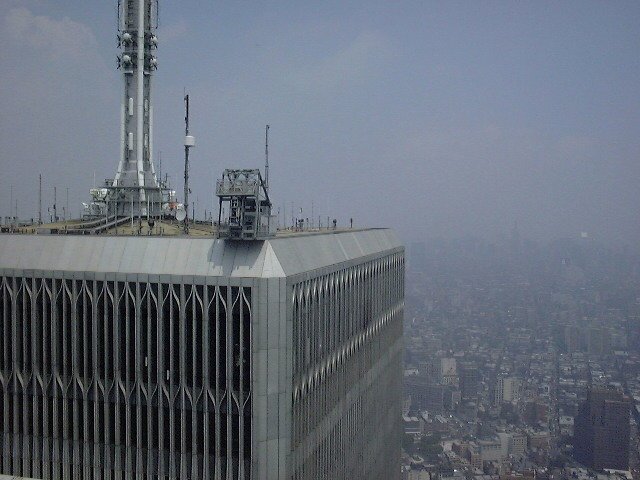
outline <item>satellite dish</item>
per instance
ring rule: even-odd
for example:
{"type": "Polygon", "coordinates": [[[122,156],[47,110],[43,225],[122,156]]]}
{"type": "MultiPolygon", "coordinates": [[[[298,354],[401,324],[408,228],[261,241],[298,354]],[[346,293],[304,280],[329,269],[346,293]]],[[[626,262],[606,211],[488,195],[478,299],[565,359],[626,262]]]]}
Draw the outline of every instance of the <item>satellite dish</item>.
{"type": "Polygon", "coordinates": [[[183,208],[179,208],[176,212],[176,219],[181,222],[185,220],[186,218],[186,212],[183,208]]]}

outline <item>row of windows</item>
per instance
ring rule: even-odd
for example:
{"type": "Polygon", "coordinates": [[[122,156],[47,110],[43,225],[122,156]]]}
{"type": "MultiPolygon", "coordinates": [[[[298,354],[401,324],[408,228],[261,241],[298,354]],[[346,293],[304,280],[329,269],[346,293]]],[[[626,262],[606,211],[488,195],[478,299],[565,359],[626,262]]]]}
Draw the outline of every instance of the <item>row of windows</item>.
{"type": "MultiPolygon", "coordinates": [[[[51,438],[51,448],[60,456],[65,442],[75,442],[89,451],[91,445],[125,446],[143,456],[134,455],[128,462],[134,472],[163,475],[180,466],[190,456],[215,460],[201,463],[196,475],[183,478],[207,478],[216,468],[225,474],[228,464],[234,479],[249,464],[251,456],[251,288],[237,287],[17,277],[2,277],[0,282],[0,429],[5,445],[26,436],[39,445],[51,438]],[[157,452],[158,462],[139,460],[150,452],[157,452]],[[161,458],[180,458],[175,468],[161,458]]],[[[23,460],[3,462],[0,473],[24,475],[23,460]]],[[[104,464],[116,464],[116,458],[99,460],[104,464]]]]}
{"type": "Polygon", "coordinates": [[[212,401],[200,402],[195,407],[184,401],[184,407],[171,406],[165,398],[162,406],[128,404],[123,398],[121,402],[85,402],[76,399],[8,393],[0,398],[0,411],[5,419],[3,433],[53,439],[76,441],[89,445],[97,444],[118,446],[124,445],[147,450],[168,450],[183,453],[201,453],[205,451],[213,455],[218,444],[221,456],[226,456],[228,445],[232,450],[232,456],[237,456],[240,448],[238,429],[243,425],[246,441],[250,440],[250,405],[241,410],[234,399],[228,405],[227,398],[223,399],[220,409],[216,409],[212,401]],[[229,411],[234,439],[229,446],[226,440],[227,421],[220,422],[229,411]],[[216,436],[216,423],[220,423],[220,436],[216,436]]]}
{"type": "MultiPolygon", "coordinates": [[[[381,368],[376,378],[367,385],[356,390],[351,387],[363,377],[350,378],[355,383],[349,383],[349,372],[339,369],[335,376],[335,381],[343,391],[352,391],[352,400],[350,405],[342,401],[343,415],[326,430],[327,415],[319,419],[327,393],[322,385],[311,395],[304,398],[298,408],[294,410],[294,429],[298,429],[297,435],[308,433],[307,425],[321,434],[318,443],[309,443],[315,436],[304,437],[295,444],[294,455],[294,480],[347,478],[360,479],[382,479],[394,478],[396,472],[390,469],[397,465],[399,438],[399,427],[401,380],[400,374],[401,348],[396,348],[391,358],[379,359],[378,364],[381,368]],[[323,428],[317,428],[324,422],[323,428]]],[[[364,349],[350,358],[348,363],[363,363],[364,349]]],[[[394,336],[391,331],[384,334],[390,337],[394,336]]],[[[325,383],[331,386],[334,380],[325,383]]]]}
{"type": "Polygon", "coordinates": [[[314,383],[306,395],[299,395],[294,398],[294,418],[293,443],[294,447],[302,443],[340,402],[344,401],[346,395],[356,383],[370,371],[373,366],[377,365],[397,340],[401,315],[399,311],[390,323],[386,324],[377,335],[370,338],[352,355],[347,358],[345,362],[339,363],[329,379],[325,381],[314,383]]]}
{"type": "Polygon", "coordinates": [[[293,451],[293,476],[294,480],[345,478],[392,478],[397,473],[388,470],[389,465],[396,466],[393,458],[399,456],[391,437],[398,434],[398,418],[400,411],[401,346],[404,286],[403,254],[392,254],[387,257],[344,269],[326,276],[306,281],[294,286],[293,305],[294,345],[294,381],[292,439],[293,451]],[[320,365],[329,365],[330,372],[325,376],[316,374],[324,369],[320,365]],[[380,463],[381,456],[387,460],[380,463]],[[334,415],[343,412],[338,418],[334,415]]]}
{"type": "MultiPolygon", "coordinates": [[[[227,459],[223,458],[217,463],[214,456],[168,454],[168,452],[144,451],[136,461],[136,452],[127,453],[124,449],[117,450],[113,447],[100,446],[96,449],[92,446],[87,446],[77,442],[66,442],[63,448],[59,448],[57,443],[46,441],[42,442],[24,437],[18,437],[5,443],[5,450],[11,454],[0,455],[0,472],[12,470],[16,474],[26,478],[59,479],[81,479],[110,480],[136,478],[149,478],[165,480],[208,478],[226,479],[227,459]],[[25,445],[29,445],[30,455],[19,452],[25,449],[25,445]],[[152,473],[159,471],[168,472],[163,475],[152,473]]],[[[249,478],[250,460],[247,459],[241,466],[235,460],[231,465],[230,472],[233,478],[249,478]]],[[[0,445],[3,445],[3,435],[0,433],[0,445]]]]}
{"type": "Polygon", "coordinates": [[[205,384],[222,389],[227,388],[227,375],[231,374],[234,390],[248,391],[250,387],[250,328],[251,290],[247,289],[193,285],[42,279],[40,278],[0,278],[0,374],[10,375],[14,370],[25,376],[31,372],[43,375],[58,375],[63,378],[76,377],[86,379],[94,378],[107,382],[114,379],[147,384],[170,383],[199,388],[205,384]],[[227,304],[231,304],[231,318],[227,318],[227,304]],[[235,361],[227,360],[227,349],[235,361]],[[227,324],[231,324],[232,332],[227,332],[227,324]],[[183,359],[180,351],[186,352],[183,359]]]}
{"type": "Polygon", "coordinates": [[[294,381],[299,385],[322,361],[347,349],[349,344],[360,334],[364,333],[374,320],[399,302],[404,297],[404,257],[397,253],[302,282],[294,286],[292,295],[293,319],[293,363],[294,381]]]}

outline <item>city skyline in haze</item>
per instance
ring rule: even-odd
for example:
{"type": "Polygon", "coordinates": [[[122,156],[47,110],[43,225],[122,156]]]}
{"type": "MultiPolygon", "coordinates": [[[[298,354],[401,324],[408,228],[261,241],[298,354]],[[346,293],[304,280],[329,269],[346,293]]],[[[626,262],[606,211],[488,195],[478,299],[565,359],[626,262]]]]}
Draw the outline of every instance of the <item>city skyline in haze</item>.
{"type": "MultiPolygon", "coordinates": [[[[640,61],[636,53],[640,32],[640,6],[631,2],[500,3],[496,2],[331,2],[312,6],[293,2],[223,3],[188,1],[160,4],[158,70],[154,77],[156,171],[162,151],[162,169],[179,193],[182,189],[183,92],[186,87],[192,99],[191,129],[198,144],[191,157],[192,196],[199,217],[214,208],[213,185],[225,167],[263,167],[264,157],[264,124],[270,124],[271,189],[276,211],[285,209],[287,222],[303,208],[303,217],[325,217],[337,218],[340,225],[393,227],[407,243],[421,237],[477,235],[490,238],[509,233],[516,221],[523,237],[543,240],[586,233],[604,242],[633,243],[640,240],[640,224],[637,220],[640,137],[640,61]]],[[[68,187],[70,212],[75,217],[94,179],[114,178],[118,160],[121,77],[116,68],[116,1],[11,0],[0,6],[0,156],[3,173],[0,183],[1,215],[9,215],[10,189],[21,218],[37,217],[38,173],[43,175],[45,215],[57,185],[59,213],[68,187]]]]}

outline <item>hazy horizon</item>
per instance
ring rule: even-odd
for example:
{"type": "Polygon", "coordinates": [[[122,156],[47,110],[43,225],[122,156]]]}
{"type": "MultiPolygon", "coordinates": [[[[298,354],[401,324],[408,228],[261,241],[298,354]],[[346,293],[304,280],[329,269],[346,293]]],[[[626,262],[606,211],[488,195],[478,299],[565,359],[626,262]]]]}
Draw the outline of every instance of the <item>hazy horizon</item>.
{"type": "MultiPolygon", "coordinates": [[[[158,70],[154,77],[155,153],[162,152],[162,166],[178,193],[182,191],[183,90],[191,93],[191,128],[198,144],[192,153],[191,184],[198,217],[213,207],[213,183],[226,167],[263,167],[265,124],[270,124],[271,187],[276,213],[284,208],[289,223],[292,204],[308,216],[335,217],[343,227],[353,217],[355,226],[390,226],[408,243],[420,238],[475,236],[493,239],[508,235],[516,221],[522,237],[543,240],[587,234],[608,244],[633,244],[639,241],[640,117],[640,5],[636,2],[327,2],[317,6],[292,2],[218,3],[200,1],[160,2],[158,70]]],[[[10,187],[22,218],[37,217],[38,173],[44,176],[44,217],[57,185],[59,213],[68,187],[70,210],[75,217],[95,178],[113,178],[118,162],[121,74],[116,68],[116,0],[98,1],[8,0],[0,8],[0,158],[3,174],[0,180],[0,216],[9,215],[10,187]]]]}

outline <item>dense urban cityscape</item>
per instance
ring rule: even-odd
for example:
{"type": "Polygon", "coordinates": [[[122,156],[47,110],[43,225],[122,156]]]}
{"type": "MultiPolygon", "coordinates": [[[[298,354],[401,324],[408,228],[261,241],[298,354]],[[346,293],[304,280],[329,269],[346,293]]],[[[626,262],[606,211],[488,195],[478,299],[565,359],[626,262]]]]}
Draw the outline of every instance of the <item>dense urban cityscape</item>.
{"type": "Polygon", "coordinates": [[[457,241],[420,242],[409,245],[408,256],[405,331],[403,470],[406,479],[465,478],[594,478],[638,476],[640,461],[637,424],[640,410],[634,405],[640,402],[640,303],[640,262],[628,249],[606,249],[583,233],[572,239],[542,244],[521,240],[517,225],[510,234],[494,244],[471,238],[457,241]],[[591,426],[584,409],[597,407],[599,395],[601,411],[595,416],[601,428],[591,426]]]}

